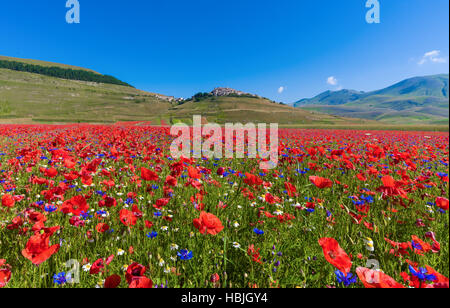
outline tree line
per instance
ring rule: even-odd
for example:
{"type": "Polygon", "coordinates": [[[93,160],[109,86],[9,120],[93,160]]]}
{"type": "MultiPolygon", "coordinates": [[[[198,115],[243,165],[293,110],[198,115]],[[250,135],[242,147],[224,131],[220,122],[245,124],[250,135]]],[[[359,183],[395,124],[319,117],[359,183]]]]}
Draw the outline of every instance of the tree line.
{"type": "Polygon", "coordinates": [[[52,66],[50,67],[25,63],[21,62],[0,60],[0,68],[3,68],[18,71],[33,73],[59,78],[73,80],[85,81],[109,84],[112,84],[125,86],[132,87],[132,86],[112,76],[108,75],[104,75],[93,72],[82,70],[76,70],[68,68],[64,68],[52,66]]]}

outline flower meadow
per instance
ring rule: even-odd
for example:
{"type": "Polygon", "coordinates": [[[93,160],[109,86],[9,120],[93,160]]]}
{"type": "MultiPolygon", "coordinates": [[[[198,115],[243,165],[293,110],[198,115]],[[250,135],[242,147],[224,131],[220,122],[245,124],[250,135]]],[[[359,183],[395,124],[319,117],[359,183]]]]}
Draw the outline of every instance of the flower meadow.
{"type": "Polygon", "coordinates": [[[214,159],[171,158],[169,148],[173,138],[168,127],[114,125],[113,126],[81,125],[39,125],[0,125],[0,288],[36,287],[55,288],[257,288],[449,288],[449,211],[448,190],[449,134],[424,132],[279,129],[279,164],[274,170],[260,170],[258,159],[214,159]]]}

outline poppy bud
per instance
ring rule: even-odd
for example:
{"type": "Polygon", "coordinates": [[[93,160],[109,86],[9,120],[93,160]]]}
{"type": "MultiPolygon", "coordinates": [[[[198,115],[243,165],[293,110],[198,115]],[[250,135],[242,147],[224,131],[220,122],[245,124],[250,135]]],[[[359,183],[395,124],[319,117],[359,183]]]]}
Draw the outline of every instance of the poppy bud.
{"type": "Polygon", "coordinates": [[[216,273],[212,275],[211,274],[211,279],[209,280],[213,283],[217,283],[216,282],[220,281],[220,276],[216,273]]]}

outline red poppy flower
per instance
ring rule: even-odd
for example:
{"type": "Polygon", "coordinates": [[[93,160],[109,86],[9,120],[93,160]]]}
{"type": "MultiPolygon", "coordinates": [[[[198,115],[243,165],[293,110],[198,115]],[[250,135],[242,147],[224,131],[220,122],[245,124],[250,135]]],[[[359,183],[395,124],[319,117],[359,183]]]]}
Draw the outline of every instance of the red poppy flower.
{"type": "Polygon", "coordinates": [[[394,188],[396,183],[393,177],[392,177],[388,175],[389,176],[385,176],[381,179],[383,183],[383,184],[385,187],[389,187],[394,188]]]}
{"type": "Polygon", "coordinates": [[[260,248],[256,249],[255,250],[254,244],[250,244],[247,250],[247,254],[252,257],[252,261],[256,263],[262,264],[263,263],[261,259],[260,252],[259,254],[260,248]]]}
{"type": "Polygon", "coordinates": [[[5,287],[10,280],[11,278],[11,268],[7,263],[6,265],[6,260],[2,259],[0,259],[0,288],[1,288],[5,287]]]}
{"type": "Polygon", "coordinates": [[[61,207],[61,211],[66,214],[71,213],[76,216],[79,216],[82,212],[87,213],[89,208],[89,206],[84,196],[75,196],[69,200],[65,201],[61,207]]]}
{"type": "Polygon", "coordinates": [[[393,177],[387,175],[382,178],[383,186],[380,187],[376,189],[379,192],[383,193],[383,195],[388,196],[400,196],[405,199],[407,198],[407,192],[401,188],[405,184],[401,181],[395,181],[393,177]]]}
{"type": "Polygon", "coordinates": [[[97,224],[96,228],[97,232],[102,233],[103,233],[109,230],[110,228],[108,224],[104,223],[101,223],[97,224]]]}
{"type": "Polygon", "coordinates": [[[356,268],[356,272],[359,278],[363,283],[366,288],[405,288],[404,286],[396,281],[391,277],[382,272],[377,271],[361,267],[356,268]]]}
{"type": "Polygon", "coordinates": [[[153,222],[146,220],[145,223],[146,228],[147,228],[151,229],[153,226],[153,222]]]}
{"type": "Polygon", "coordinates": [[[337,241],[333,238],[319,238],[319,243],[323,250],[324,255],[326,260],[335,267],[346,275],[350,272],[352,265],[351,259],[346,253],[339,245],[337,241]]]}
{"type": "Polygon", "coordinates": [[[9,194],[6,194],[2,196],[2,205],[5,207],[12,208],[14,206],[15,202],[15,200],[13,196],[9,194]]]}
{"type": "Polygon", "coordinates": [[[58,175],[58,171],[54,168],[48,168],[50,169],[45,169],[44,171],[44,175],[51,178],[56,177],[58,175]]]}
{"type": "Polygon", "coordinates": [[[60,246],[59,244],[55,244],[49,247],[49,240],[53,233],[60,229],[58,226],[53,228],[45,228],[42,234],[37,232],[27,241],[26,248],[22,250],[22,255],[26,258],[30,260],[34,265],[38,265],[44,262],[48,259],[59,250],[60,246]]]}
{"type": "Polygon", "coordinates": [[[119,275],[115,274],[110,276],[105,279],[104,288],[116,288],[120,285],[121,281],[121,277],[119,275]]]}
{"type": "Polygon", "coordinates": [[[136,279],[135,277],[129,285],[129,288],[148,289],[152,288],[153,286],[153,281],[150,279],[146,277],[137,277],[136,279]]]}
{"type": "Polygon", "coordinates": [[[245,183],[250,186],[259,186],[263,184],[263,180],[260,178],[254,175],[249,173],[245,173],[245,177],[244,182],[245,183]]]}
{"type": "Polygon", "coordinates": [[[130,211],[126,209],[122,209],[119,213],[120,221],[126,226],[131,226],[135,225],[137,221],[137,217],[130,211]]]}
{"type": "Polygon", "coordinates": [[[67,158],[64,161],[64,163],[65,167],[69,169],[73,169],[76,165],[76,163],[73,159],[67,158]]]}
{"type": "Polygon", "coordinates": [[[177,179],[175,177],[168,175],[166,178],[166,180],[164,184],[170,186],[175,187],[177,184],[177,179]]]}
{"type": "Polygon", "coordinates": [[[101,270],[104,269],[104,264],[105,266],[103,259],[97,259],[92,265],[90,269],[90,274],[93,275],[100,273],[101,270]]]}
{"type": "Polygon", "coordinates": [[[162,199],[158,199],[155,204],[155,207],[160,209],[161,208],[165,206],[169,203],[170,199],[168,198],[160,198],[162,199]]]}
{"type": "Polygon", "coordinates": [[[448,289],[449,283],[449,278],[446,277],[438,272],[433,268],[427,265],[425,267],[427,270],[428,274],[433,275],[437,278],[436,284],[443,284],[447,286],[448,289]]]}
{"type": "Polygon", "coordinates": [[[146,267],[136,262],[135,262],[128,266],[125,276],[128,283],[130,285],[134,278],[135,279],[144,276],[146,269],[146,267]]]}
{"type": "Polygon", "coordinates": [[[159,179],[158,175],[154,172],[146,168],[142,167],[141,170],[141,178],[146,181],[158,181],[159,179]]]}
{"type": "Polygon", "coordinates": [[[265,201],[270,204],[275,204],[276,202],[275,198],[272,194],[268,193],[265,196],[265,201]]]}
{"type": "Polygon", "coordinates": [[[102,207],[107,207],[109,208],[114,207],[118,204],[117,203],[116,199],[112,198],[113,197],[104,196],[102,201],[101,199],[99,202],[99,206],[102,207]]]}
{"type": "Polygon", "coordinates": [[[309,179],[315,186],[321,189],[327,188],[331,188],[333,186],[333,182],[329,179],[316,176],[310,176],[309,179]]]}
{"type": "Polygon", "coordinates": [[[284,185],[287,192],[290,197],[294,197],[295,196],[297,191],[296,192],[296,188],[292,183],[288,182],[285,182],[284,185]]]}
{"type": "Polygon", "coordinates": [[[436,199],[436,205],[443,210],[448,211],[449,209],[449,200],[447,198],[439,197],[437,198],[436,199]]]}
{"type": "Polygon", "coordinates": [[[195,168],[191,166],[189,166],[188,169],[188,174],[190,178],[196,179],[200,179],[201,177],[201,173],[195,168]]]}
{"type": "Polygon", "coordinates": [[[85,225],[85,221],[81,220],[79,216],[73,216],[69,219],[69,223],[74,226],[77,227],[83,227],[85,225]]]}
{"type": "Polygon", "coordinates": [[[207,234],[215,235],[222,231],[224,228],[220,220],[215,215],[202,211],[199,218],[193,220],[193,221],[194,226],[200,231],[201,234],[209,233],[207,234]]]}
{"type": "Polygon", "coordinates": [[[115,256],[114,255],[110,255],[105,261],[105,264],[108,265],[112,262],[115,256]]]}
{"type": "Polygon", "coordinates": [[[364,174],[361,173],[357,174],[358,181],[359,180],[364,182],[367,181],[367,178],[364,174]]]}

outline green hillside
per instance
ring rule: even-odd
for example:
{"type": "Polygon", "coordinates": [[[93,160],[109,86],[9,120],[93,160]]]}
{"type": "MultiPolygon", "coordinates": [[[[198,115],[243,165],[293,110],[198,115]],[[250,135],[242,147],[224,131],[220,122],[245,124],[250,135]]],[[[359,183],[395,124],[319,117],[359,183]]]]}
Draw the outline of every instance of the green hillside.
{"type": "Polygon", "coordinates": [[[384,89],[367,93],[350,90],[343,90],[334,92],[328,91],[321,94],[311,99],[304,99],[295,103],[294,106],[307,110],[326,113],[340,116],[360,118],[396,123],[409,123],[448,124],[449,98],[449,87],[448,83],[449,79],[449,75],[439,75],[411,78],[403,81],[384,89]]]}
{"type": "Polygon", "coordinates": [[[356,119],[346,119],[334,116],[312,112],[276,103],[264,98],[254,97],[218,96],[219,97],[207,97],[198,101],[193,100],[173,107],[169,110],[169,114],[172,118],[181,119],[187,124],[193,115],[203,115],[209,122],[220,123],[230,122],[235,123],[244,123],[248,122],[259,123],[278,123],[286,125],[307,125],[311,124],[320,125],[335,125],[352,123],[355,124],[362,124],[368,121],[356,119]]]}
{"type": "Polygon", "coordinates": [[[142,91],[126,86],[62,79],[36,74],[5,69],[0,69],[0,121],[4,123],[25,123],[46,122],[51,123],[80,122],[113,123],[120,121],[150,121],[158,123],[161,115],[165,114],[171,105],[168,101],[157,98],[155,94],[142,91]]]}
{"type": "MultiPolygon", "coordinates": [[[[227,96],[217,96],[210,95],[200,100],[177,102],[170,97],[143,91],[127,86],[89,81],[71,80],[29,72],[0,68],[0,123],[75,123],[79,122],[102,123],[111,123],[131,121],[148,121],[155,125],[182,122],[191,123],[193,115],[201,115],[209,122],[223,123],[228,122],[253,122],[278,123],[282,125],[322,125],[326,126],[339,125],[366,125],[368,121],[356,119],[346,119],[330,115],[307,111],[275,103],[263,98],[233,95],[227,96]]],[[[83,71],[98,74],[91,70],[54,63],[34,60],[23,60],[15,58],[0,57],[0,61],[15,62],[21,62],[27,65],[83,71]]]]}
{"type": "MultiPolygon", "coordinates": [[[[382,129],[398,129],[402,127],[389,126],[373,120],[361,110],[360,119],[345,114],[339,115],[325,114],[330,110],[313,109],[307,110],[276,103],[264,98],[250,94],[235,94],[227,95],[207,93],[187,101],[177,101],[172,97],[143,91],[127,86],[89,81],[71,80],[22,71],[0,68],[0,123],[109,123],[142,121],[156,125],[182,122],[190,124],[194,115],[202,115],[205,121],[219,123],[243,123],[252,122],[277,123],[282,127],[327,128],[382,129]]],[[[23,63],[45,67],[58,67],[64,69],[79,70],[99,74],[91,70],[55,63],[32,60],[23,60],[23,63]]],[[[445,103],[432,102],[434,107],[428,107],[429,101],[422,101],[423,105],[416,107],[439,118],[441,108],[445,108],[445,103]]],[[[343,91],[340,97],[353,97],[360,93],[355,91],[343,91]]],[[[423,130],[442,129],[435,126],[422,126],[421,118],[416,123],[423,130]]],[[[22,61],[21,59],[0,57],[0,61],[22,61]]],[[[336,105],[330,107],[341,107],[336,99],[336,105]]],[[[417,129],[417,127],[406,127],[406,129],[417,129]]],[[[380,111],[377,116],[385,115],[380,111]]]]}

